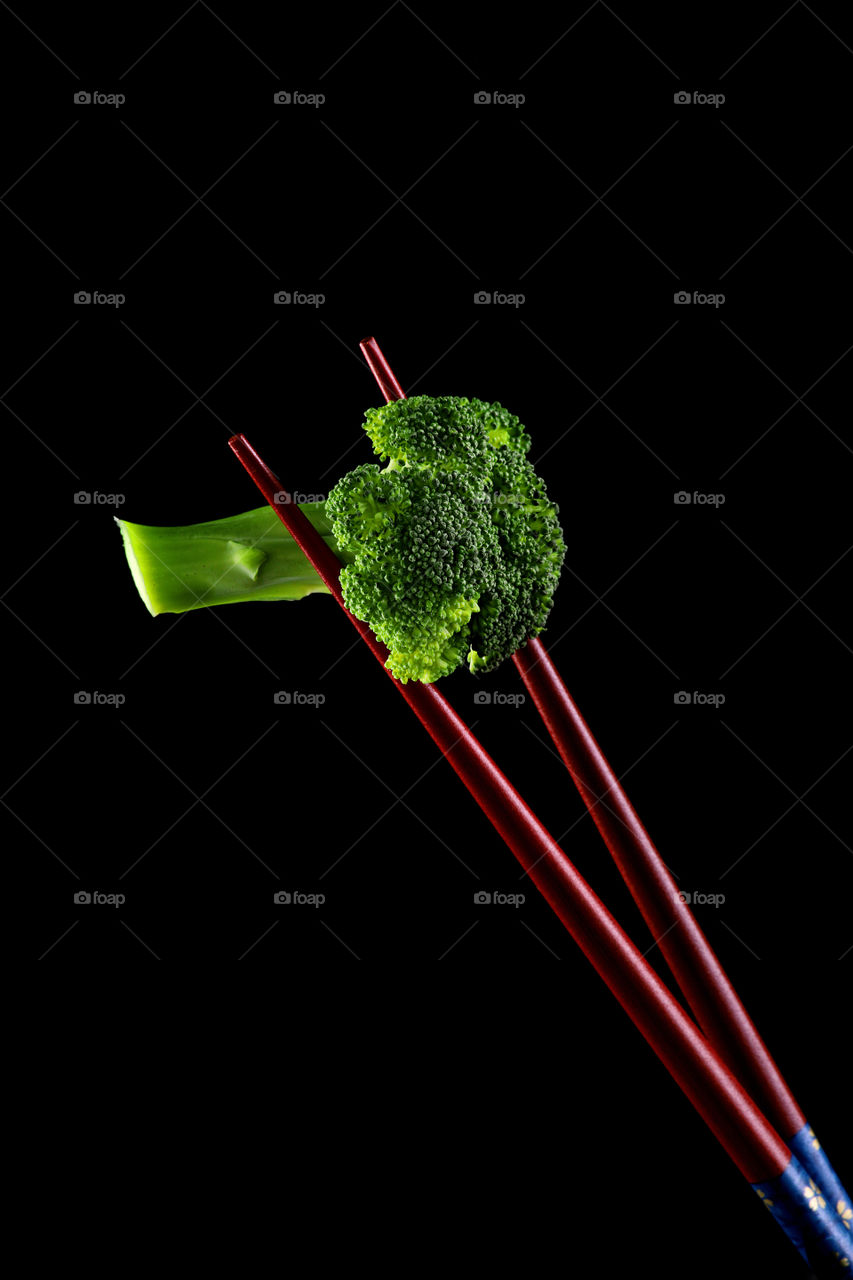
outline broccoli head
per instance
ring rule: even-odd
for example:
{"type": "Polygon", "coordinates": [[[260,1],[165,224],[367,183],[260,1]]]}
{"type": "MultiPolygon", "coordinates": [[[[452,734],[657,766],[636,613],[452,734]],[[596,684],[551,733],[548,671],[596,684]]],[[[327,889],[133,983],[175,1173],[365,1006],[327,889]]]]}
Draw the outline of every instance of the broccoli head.
{"type": "Polygon", "coordinates": [[[367,410],[365,428],[376,452],[388,465],[364,464],[343,477],[329,495],[325,508],[336,544],[349,561],[340,576],[345,604],[391,651],[387,665],[398,680],[432,682],[466,662],[473,673],[491,671],[546,625],[566,550],[556,508],[526,455],[532,442],[519,420],[500,405],[467,398],[415,396],[367,410]]]}

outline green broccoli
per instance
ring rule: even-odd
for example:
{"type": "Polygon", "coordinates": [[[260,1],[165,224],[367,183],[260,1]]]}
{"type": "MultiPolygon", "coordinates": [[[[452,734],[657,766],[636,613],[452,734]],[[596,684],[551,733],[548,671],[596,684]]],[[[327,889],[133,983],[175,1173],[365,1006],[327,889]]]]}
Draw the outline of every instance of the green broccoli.
{"type": "MultiPolygon", "coordinates": [[[[546,626],[566,549],[556,507],[526,456],[531,440],[519,420],[500,405],[467,398],[415,396],[367,410],[365,428],[376,452],[387,465],[363,464],[341,478],[324,504],[310,504],[309,516],[342,558],[341,585],[346,605],[389,649],[388,667],[397,679],[431,683],[466,663],[474,674],[491,671],[546,626]]],[[[152,612],[152,601],[170,601],[163,608],[179,611],[229,599],[292,598],[326,589],[269,507],[240,517],[172,531],[119,522],[138,587],[152,612]],[[245,535],[263,530],[263,538],[254,543],[245,535]],[[184,583],[191,584],[191,597],[180,598],[184,583]]]]}
{"type": "Polygon", "coordinates": [[[330,493],[325,508],[335,542],[352,560],[340,573],[344,600],[351,612],[367,623],[390,650],[388,666],[397,679],[432,682],[467,661],[472,672],[491,671],[544,626],[551,607],[565,551],[557,510],[526,456],[531,440],[517,418],[499,405],[466,398],[414,396],[366,412],[366,430],[386,469],[367,463],[344,476],[330,493]]]}

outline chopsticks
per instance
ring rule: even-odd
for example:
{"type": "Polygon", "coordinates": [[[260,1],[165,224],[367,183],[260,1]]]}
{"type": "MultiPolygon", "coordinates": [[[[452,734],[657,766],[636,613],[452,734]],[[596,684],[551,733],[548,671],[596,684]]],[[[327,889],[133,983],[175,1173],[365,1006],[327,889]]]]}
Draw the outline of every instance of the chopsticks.
{"type": "MultiPolygon", "coordinates": [[[[539,638],[535,636],[513,655],[514,663],[547,729],[634,900],[698,1022],[713,1047],[789,1145],[839,1214],[849,1209],[851,1201],[706,938],[539,638]]],[[[364,339],[359,346],[387,402],[406,396],[374,338],[364,339]]]]}
{"type": "Polygon", "coordinates": [[[841,1274],[836,1262],[846,1245],[843,1227],[822,1210],[804,1212],[805,1176],[790,1150],[554,840],[476,738],[434,685],[398,682],[385,667],[387,651],[366,626],[346,610],[339,582],[341,564],[295,503],[282,500],[283,486],[242,434],[229,439],[231,449],[314,566],[365,642],[511,851],[748,1181],[773,1201],[775,1216],[780,1208],[795,1219],[804,1236],[791,1236],[804,1256],[825,1275],[841,1274]]]}

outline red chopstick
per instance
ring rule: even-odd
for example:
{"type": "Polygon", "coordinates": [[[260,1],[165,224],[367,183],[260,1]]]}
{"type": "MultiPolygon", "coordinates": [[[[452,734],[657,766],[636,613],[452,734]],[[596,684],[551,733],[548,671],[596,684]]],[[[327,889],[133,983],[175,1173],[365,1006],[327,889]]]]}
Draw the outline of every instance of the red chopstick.
{"type": "MultiPolygon", "coordinates": [[[[713,1046],[783,1136],[789,1139],[803,1129],[805,1118],[714,953],[598,745],[539,638],[533,638],[513,655],[517,668],[614,861],[698,1021],[713,1046]]],[[[406,397],[373,337],[363,340],[359,345],[387,401],[406,397]]]]}
{"type": "Polygon", "coordinates": [[[241,434],[229,440],[230,447],[323,579],[328,588],[504,841],[746,1178],[752,1183],[777,1178],[790,1163],[790,1150],[576,869],[435,685],[398,682],[385,667],[388,652],[367,627],[345,609],[339,582],[340,562],[295,503],[281,501],[282,485],[241,434]]]}

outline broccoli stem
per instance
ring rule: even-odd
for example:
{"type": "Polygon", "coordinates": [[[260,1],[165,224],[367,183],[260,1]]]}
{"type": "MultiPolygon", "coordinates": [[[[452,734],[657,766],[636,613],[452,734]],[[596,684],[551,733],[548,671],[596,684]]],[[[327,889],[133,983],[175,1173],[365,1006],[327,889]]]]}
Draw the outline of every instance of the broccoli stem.
{"type": "MultiPolygon", "coordinates": [[[[140,595],[152,616],[165,612],[180,613],[209,606],[255,600],[295,600],[317,592],[328,593],[327,587],[275,513],[267,505],[246,513],[190,526],[149,526],[118,519],[127,559],[140,595]]],[[[298,504],[332,549],[346,561],[352,558],[341,554],[334,541],[324,512],[324,502],[298,504]]]]}

